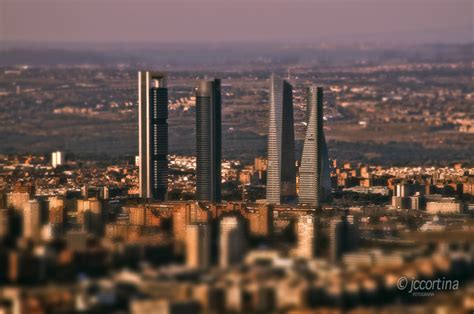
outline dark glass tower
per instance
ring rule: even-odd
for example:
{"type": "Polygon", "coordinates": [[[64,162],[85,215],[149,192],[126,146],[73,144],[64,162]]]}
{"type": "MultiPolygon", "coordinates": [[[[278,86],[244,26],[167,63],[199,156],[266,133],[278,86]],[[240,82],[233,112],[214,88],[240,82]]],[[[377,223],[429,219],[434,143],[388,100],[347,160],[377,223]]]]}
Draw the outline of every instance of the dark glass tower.
{"type": "Polygon", "coordinates": [[[323,129],[323,87],[311,86],[307,88],[307,127],[300,167],[299,198],[299,203],[304,204],[312,205],[317,207],[330,195],[331,187],[329,168],[328,152],[323,129]]]}
{"type": "Polygon", "coordinates": [[[168,126],[167,122],[168,114],[168,94],[166,74],[157,72],[143,72],[138,73],[139,103],[139,173],[140,197],[162,201],[166,199],[168,180],[168,126]]]}
{"type": "Polygon", "coordinates": [[[296,201],[296,178],[295,155],[295,147],[293,117],[292,85],[273,74],[270,80],[270,97],[269,120],[268,147],[267,195],[267,202],[275,204],[292,203],[296,201]]]}
{"type": "Polygon", "coordinates": [[[196,96],[196,150],[197,154],[196,169],[196,197],[198,201],[221,202],[221,84],[219,78],[212,81],[199,81],[195,88],[196,96]]]}

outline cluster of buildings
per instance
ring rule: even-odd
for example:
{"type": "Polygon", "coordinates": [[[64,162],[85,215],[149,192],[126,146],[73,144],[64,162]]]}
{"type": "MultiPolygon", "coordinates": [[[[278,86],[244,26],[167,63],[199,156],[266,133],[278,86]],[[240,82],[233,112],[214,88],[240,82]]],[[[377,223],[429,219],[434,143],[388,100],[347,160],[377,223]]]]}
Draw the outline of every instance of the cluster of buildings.
{"type": "MultiPolygon", "coordinates": [[[[103,239],[84,231],[67,231],[63,237],[33,239],[36,243],[33,251],[31,242],[23,242],[14,250],[3,247],[0,251],[0,260],[4,266],[0,271],[0,282],[9,284],[0,290],[1,309],[15,313],[39,311],[47,312],[61,310],[67,312],[81,311],[102,312],[127,311],[131,313],[245,313],[254,312],[317,313],[318,309],[330,310],[384,306],[392,301],[410,304],[410,296],[396,287],[400,277],[422,280],[442,278],[461,281],[461,289],[473,275],[474,247],[470,240],[474,232],[447,232],[432,234],[409,234],[398,241],[392,241],[390,249],[368,247],[362,248],[358,238],[362,232],[353,215],[343,215],[342,219],[313,215],[310,209],[292,209],[284,205],[238,203],[216,204],[189,201],[191,202],[164,202],[152,204],[130,204],[123,207],[128,214],[118,217],[114,223],[106,223],[103,239]],[[290,225],[295,227],[293,244],[286,234],[290,225]],[[55,285],[44,285],[53,280],[55,285]]],[[[468,290],[460,290],[461,298],[451,305],[470,310],[468,290]]]]}
{"type": "MultiPolygon", "coordinates": [[[[290,83],[272,74],[270,81],[270,105],[269,116],[266,201],[273,204],[292,204],[301,203],[318,207],[322,201],[331,195],[331,183],[329,175],[329,162],[323,128],[323,88],[313,86],[307,87],[307,131],[301,161],[299,184],[299,199],[296,188],[297,175],[295,155],[295,137],[293,117],[293,88],[290,83]]],[[[165,201],[168,184],[168,130],[167,120],[168,96],[166,74],[156,72],[139,72],[139,169],[140,197],[160,201],[165,201]]],[[[218,202],[222,201],[221,186],[222,181],[221,170],[222,133],[221,128],[221,81],[217,79],[210,81],[199,81],[195,86],[196,103],[196,201],[218,202]]]]}
{"type": "Polygon", "coordinates": [[[167,74],[159,72],[138,72],[139,140],[138,173],[133,166],[110,166],[98,176],[99,169],[91,167],[89,172],[66,166],[64,152],[53,152],[49,168],[41,166],[46,160],[27,160],[35,167],[2,167],[6,174],[0,181],[0,312],[13,313],[76,312],[187,313],[316,313],[317,309],[354,308],[368,306],[382,306],[381,301],[409,302],[409,297],[397,288],[397,280],[402,276],[413,278],[436,278],[440,276],[467,281],[473,277],[474,246],[469,240],[474,232],[469,204],[473,198],[474,171],[460,166],[443,169],[386,168],[330,162],[323,127],[323,88],[309,85],[306,90],[306,131],[300,161],[296,158],[293,113],[293,89],[290,83],[274,75],[270,79],[267,158],[256,158],[252,166],[243,167],[237,162],[222,160],[221,83],[219,79],[199,81],[195,87],[196,157],[192,158],[170,156],[168,149],[168,101],[167,74]],[[239,181],[243,190],[241,201],[224,200],[222,187],[231,180],[239,181]],[[192,200],[171,200],[176,170],[187,172],[176,183],[181,189],[192,192],[192,200]],[[355,207],[361,196],[381,195],[380,203],[355,207]],[[251,202],[246,199],[252,188],[264,186],[266,196],[251,202]],[[432,233],[440,223],[450,224],[449,235],[437,238],[432,233]],[[356,194],[357,202],[345,197],[356,194]],[[22,179],[15,182],[14,177],[22,174],[22,179]],[[56,283],[41,290],[49,282],[56,283]]]}

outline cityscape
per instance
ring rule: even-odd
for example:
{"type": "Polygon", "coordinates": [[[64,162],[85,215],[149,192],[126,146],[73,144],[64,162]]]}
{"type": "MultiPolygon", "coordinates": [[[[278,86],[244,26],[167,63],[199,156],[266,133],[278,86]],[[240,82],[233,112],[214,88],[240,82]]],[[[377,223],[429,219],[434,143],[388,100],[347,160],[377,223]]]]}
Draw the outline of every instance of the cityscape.
{"type": "MultiPolygon", "coordinates": [[[[276,23],[266,20],[283,37],[265,41],[264,16],[255,25],[252,12],[231,1],[235,13],[244,12],[256,31],[246,39],[246,26],[231,27],[235,16],[213,1],[202,3],[205,18],[213,4],[230,22],[221,27],[235,37],[235,43],[222,40],[218,29],[213,43],[204,34],[201,44],[181,35],[200,31],[176,26],[177,43],[162,41],[137,43],[134,39],[143,29],[115,25],[123,41],[97,38],[113,13],[96,13],[107,7],[107,1],[97,0],[97,12],[88,11],[93,2],[80,0],[70,6],[57,0],[58,13],[78,5],[83,9],[80,27],[74,32],[65,24],[66,41],[59,33],[45,34],[37,42],[31,38],[57,17],[52,16],[29,35],[7,17],[0,52],[0,314],[84,313],[179,314],[460,313],[474,313],[474,99],[472,26],[467,40],[456,27],[459,40],[423,40],[430,30],[441,35],[451,28],[438,28],[437,15],[446,14],[445,27],[456,24],[448,9],[431,8],[426,15],[437,21],[419,19],[419,26],[427,29],[400,45],[383,39],[391,30],[388,22],[377,40],[357,32],[363,21],[353,26],[356,38],[346,41],[346,27],[333,40],[309,38],[287,39],[276,23]],[[96,35],[87,31],[87,22],[100,24],[96,35]]],[[[9,1],[1,10],[16,17],[17,4],[9,1]]],[[[268,8],[268,15],[283,11],[283,0],[268,8]]],[[[254,9],[261,13],[271,1],[258,0],[254,9]]],[[[132,10],[128,0],[117,3],[117,11],[132,10]]],[[[297,26],[299,15],[287,7],[288,18],[297,26]]],[[[301,16],[310,4],[303,1],[295,6],[301,16]]],[[[180,19],[190,18],[184,5],[179,7],[180,19]]],[[[163,1],[163,10],[176,13],[172,5],[163,1]]],[[[459,0],[457,10],[470,8],[459,0]]],[[[402,1],[389,0],[392,5],[401,5],[402,1]]],[[[410,12],[401,16],[410,22],[410,12]]],[[[153,4],[140,2],[144,9],[153,4]]]]}

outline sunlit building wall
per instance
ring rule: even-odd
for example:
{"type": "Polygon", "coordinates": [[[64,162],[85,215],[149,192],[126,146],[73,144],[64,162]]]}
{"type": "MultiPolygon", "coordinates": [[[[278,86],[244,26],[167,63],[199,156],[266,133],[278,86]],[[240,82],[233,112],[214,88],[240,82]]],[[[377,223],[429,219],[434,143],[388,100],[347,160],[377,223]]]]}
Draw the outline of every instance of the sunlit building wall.
{"type": "Polygon", "coordinates": [[[266,199],[268,203],[276,204],[291,203],[296,200],[296,177],[295,154],[295,142],[293,120],[293,102],[292,85],[273,74],[270,79],[270,97],[269,120],[268,145],[267,184],[267,192],[266,199]]]}
{"type": "Polygon", "coordinates": [[[139,141],[139,185],[140,197],[162,201],[166,199],[167,192],[168,178],[168,99],[167,78],[165,73],[143,71],[138,73],[139,141]]]}

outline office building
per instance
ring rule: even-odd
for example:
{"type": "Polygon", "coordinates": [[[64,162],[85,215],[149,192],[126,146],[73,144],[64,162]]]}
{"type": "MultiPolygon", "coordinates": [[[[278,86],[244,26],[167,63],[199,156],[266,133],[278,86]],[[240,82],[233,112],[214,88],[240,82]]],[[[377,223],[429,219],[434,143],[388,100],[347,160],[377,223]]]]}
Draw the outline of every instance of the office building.
{"type": "Polygon", "coordinates": [[[358,245],[359,235],[359,231],[357,225],[348,221],[348,216],[344,216],[340,219],[332,220],[330,224],[330,244],[330,258],[331,262],[335,263],[340,261],[343,254],[354,251],[358,245]]]}
{"type": "Polygon", "coordinates": [[[196,96],[196,196],[197,201],[221,202],[221,83],[219,79],[210,81],[199,81],[195,88],[196,96]]]}
{"type": "Polygon", "coordinates": [[[30,192],[26,192],[20,191],[22,192],[13,192],[7,193],[6,202],[7,207],[13,208],[15,210],[19,212],[22,212],[28,204],[28,202],[30,199],[31,194],[30,192]]]}
{"type": "Polygon", "coordinates": [[[298,217],[296,229],[297,235],[297,247],[295,253],[296,256],[305,258],[310,259],[315,255],[316,247],[316,221],[314,215],[303,215],[298,217]]]}
{"type": "Polygon", "coordinates": [[[190,301],[184,300],[171,300],[160,298],[151,299],[139,298],[134,298],[130,303],[130,314],[141,314],[145,313],[152,314],[168,314],[201,313],[200,305],[195,301],[191,300],[190,301]]]}
{"type": "Polygon", "coordinates": [[[77,200],[77,219],[78,223],[82,226],[83,230],[93,234],[98,235],[102,234],[104,226],[103,223],[103,216],[104,214],[101,201],[96,199],[87,199],[85,200],[77,200]]]}
{"type": "Polygon", "coordinates": [[[247,212],[243,211],[246,216],[248,220],[249,226],[249,232],[251,236],[262,237],[267,237],[271,235],[273,231],[273,206],[265,204],[256,204],[255,206],[251,205],[246,206],[247,212]]]}
{"type": "Polygon", "coordinates": [[[57,196],[53,196],[48,198],[49,206],[49,216],[48,214],[49,219],[48,221],[52,230],[53,234],[61,234],[65,230],[66,222],[67,221],[66,216],[65,203],[63,198],[57,196]]]}
{"type": "Polygon", "coordinates": [[[23,237],[31,239],[41,239],[41,231],[43,226],[47,221],[47,202],[42,201],[34,199],[36,200],[30,200],[24,209],[23,214],[23,237]]]}
{"type": "Polygon", "coordinates": [[[465,207],[464,203],[458,201],[453,198],[444,198],[439,201],[430,201],[426,203],[426,212],[429,214],[434,214],[432,215],[441,214],[458,214],[464,212],[465,207]]]}
{"type": "Polygon", "coordinates": [[[186,243],[186,226],[191,224],[202,223],[206,223],[210,221],[210,212],[206,208],[202,206],[197,202],[181,202],[173,205],[172,216],[172,220],[173,236],[177,242],[186,243]]]}
{"type": "Polygon", "coordinates": [[[187,267],[192,268],[199,268],[204,269],[210,267],[210,252],[211,248],[210,235],[210,229],[208,224],[204,223],[196,223],[194,224],[190,224],[186,226],[186,263],[187,267]]]}
{"type": "Polygon", "coordinates": [[[58,151],[52,153],[51,160],[52,167],[55,168],[58,166],[66,164],[65,163],[65,156],[64,152],[58,151]]]}
{"type": "Polygon", "coordinates": [[[86,250],[87,246],[88,233],[84,231],[72,230],[73,231],[68,231],[66,234],[66,244],[68,249],[75,251],[82,251],[86,250]]]}
{"type": "Polygon", "coordinates": [[[283,80],[275,75],[272,75],[270,81],[270,97],[269,120],[268,147],[267,182],[267,202],[272,204],[293,203],[296,199],[296,178],[295,155],[295,144],[293,118],[293,110],[292,87],[288,82],[283,80]]]}
{"type": "Polygon", "coordinates": [[[85,199],[90,198],[95,198],[103,200],[108,199],[110,196],[110,191],[109,187],[105,186],[99,186],[85,185],[81,187],[81,193],[82,195],[85,199]]]}
{"type": "Polygon", "coordinates": [[[10,213],[8,209],[5,209],[1,208],[0,211],[0,240],[1,240],[9,236],[10,215],[10,213]]]}
{"type": "Polygon", "coordinates": [[[415,210],[420,210],[424,208],[425,208],[425,201],[424,196],[417,194],[418,195],[411,196],[409,197],[410,203],[410,209],[415,210]]]}
{"type": "Polygon", "coordinates": [[[162,201],[166,199],[168,180],[168,100],[167,78],[164,73],[155,72],[141,71],[138,75],[139,137],[139,185],[140,197],[162,201]]]}
{"type": "Polygon", "coordinates": [[[426,192],[426,185],[412,184],[403,183],[394,185],[392,200],[392,209],[413,209],[417,210],[425,208],[425,202],[424,195],[426,192]]]}
{"type": "Polygon", "coordinates": [[[145,225],[145,221],[146,207],[141,205],[136,206],[128,207],[129,224],[133,225],[139,225],[143,226],[145,225]]]}
{"type": "Polygon", "coordinates": [[[323,87],[311,86],[307,88],[307,128],[304,143],[300,169],[299,194],[299,203],[306,204],[318,207],[326,199],[330,196],[331,190],[331,185],[328,152],[323,129],[323,87]]]}
{"type": "Polygon", "coordinates": [[[246,249],[246,236],[243,221],[237,216],[225,216],[220,220],[219,241],[219,266],[224,268],[239,263],[242,259],[246,249]]]}

